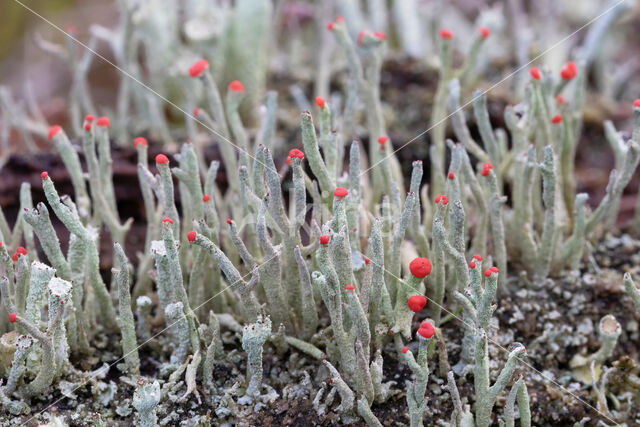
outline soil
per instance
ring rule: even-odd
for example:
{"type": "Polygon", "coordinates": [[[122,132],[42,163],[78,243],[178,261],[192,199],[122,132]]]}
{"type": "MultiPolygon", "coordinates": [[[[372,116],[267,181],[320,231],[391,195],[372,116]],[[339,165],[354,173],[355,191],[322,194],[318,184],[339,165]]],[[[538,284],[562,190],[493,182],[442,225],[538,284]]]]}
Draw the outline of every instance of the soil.
{"type": "MultiPolygon", "coordinates": [[[[586,425],[596,425],[602,418],[588,405],[597,406],[591,386],[582,384],[572,376],[569,362],[575,354],[590,354],[598,349],[597,324],[604,315],[614,314],[624,330],[608,366],[617,366],[609,390],[618,395],[626,391],[637,395],[640,391],[624,378],[640,371],[631,360],[640,360],[639,317],[622,288],[622,272],[640,273],[640,240],[616,231],[595,247],[592,259],[584,264],[579,274],[564,274],[535,288],[515,277],[508,279],[509,289],[499,299],[495,315],[496,323],[489,336],[493,374],[505,363],[507,347],[515,341],[525,344],[528,355],[513,377],[523,375],[529,390],[534,425],[570,425],[587,417],[586,425]]],[[[272,346],[265,346],[264,382],[282,396],[285,391],[296,398],[278,398],[262,408],[240,408],[241,425],[292,426],[329,425],[341,423],[334,412],[318,415],[312,404],[316,392],[326,380],[326,371],[320,362],[292,350],[282,357],[276,355],[272,346]],[[309,373],[311,383],[306,382],[304,372],[309,373]]],[[[32,415],[48,410],[27,424],[35,426],[49,417],[48,406],[55,401],[55,413],[73,416],[67,420],[72,425],[90,425],[99,412],[108,425],[131,425],[130,403],[134,388],[114,365],[104,377],[74,391],[75,398],[64,397],[57,386],[45,399],[32,401],[32,415]],[[93,387],[104,387],[112,382],[116,390],[106,409],[94,403],[93,387]]],[[[390,108],[410,112],[402,116],[402,122],[389,123],[389,137],[397,143],[409,140],[428,126],[430,97],[434,92],[434,77],[418,63],[390,60],[384,65],[382,97],[390,108]]],[[[36,155],[11,157],[0,173],[0,203],[11,224],[16,218],[18,206],[17,189],[24,180],[32,184],[34,204],[43,200],[39,174],[46,169],[61,193],[72,193],[68,173],[56,153],[44,152],[36,155]]],[[[592,194],[590,202],[595,205],[602,196],[613,161],[603,141],[602,118],[612,113],[594,110],[585,115],[585,126],[576,163],[579,190],[592,194]]],[[[145,218],[137,181],[135,149],[113,146],[114,183],[121,217],[135,219],[126,245],[131,259],[144,248],[145,218]]],[[[385,427],[407,424],[405,384],[411,380],[411,370],[395,359],[391,345],[385,354],[384,381],[396,381],[395,394],[383,404],[371,408],[385,427]]],[[[451,399],[444,387],[446,380],[438,375],[438,361],[433,360],[428,395],[430,399],[425,417],[425,425],[435,425],[438,420],[448,420],[452,411],[451,399]]],[[[246,364],[237,334],[227,330],[224,334],[225,349],[238,363],[219,363],[214,376],[222,390],[242,379],[246,364]]],[[[168,425],[179,425],[177,416],[212,416],[213,422],[223,422],[214,415],[216,406],[198,405],[195,396],[184,401],[163,406],[157,416],[168,425]]],[[[96,354],[73,363],[84,369],[96,370],[115,361],[121,353],[118,336],[95,337],[96,354]]],[[[140,350],[142,374],[166,380],[159,366],[167,361],[158,350],[169,344],[162,334],[140,350]]],[[[451,366],[458,362],[462,330],[460,321],[452,320],[441,327],[451,366]]],[[[410,171],[410,161],[427,158],[427,136],[398,154],[405,171],[410,171]]],[[[502,110],[510,100],[499,94],[489,97],[489,109],[494,126],[502,126],[502,110]]],[[[457,379],[463,401],[473,405],[473,375],[457,379]]],[[[283,151],[299,145],[299,129],[293,125],[279,130],[286,138],[283,151]]],[[[640,408],[620,402],[619,412],[625,413],[629,423],[640,422],[640,408]]],[[[108,279],[111,256],[108,239],[102,239],[101,268],[108,279]]],[[[625,195],[621,209],[621,224],[633,213],[634,199],[625,195]]],[[[64,247],[68,233],[52,214],[52,219],[64,247]]],[[[217,150],[209,146],[206,153],[207,161],[219,158],[217,150]]],[[[637,175],[627,190],[628,194],[636,194],[637,175]]],[[[220,173],[218,185],[226,187],[224,173],[220,173]]],[[[13,423],[23,423],[31,417],[12,418],[13,423]]],[[[475,125],[470,121],[472,136],[479,137],[475,125]]],[[[626,117],[621,112],[613,120],[622,122],[626,117]]],[[[495,405],[503,407],[506,392],[495,405]]],[[[3,426],[10,420],[0,416],[3,426]]],[[[159,152],[151,149],[150,158],[159,152]]],[[[360,420],[352,425],[365,425],[360,420]]],[[[336,397],[333,408],[340,403],[336,397]]]]}

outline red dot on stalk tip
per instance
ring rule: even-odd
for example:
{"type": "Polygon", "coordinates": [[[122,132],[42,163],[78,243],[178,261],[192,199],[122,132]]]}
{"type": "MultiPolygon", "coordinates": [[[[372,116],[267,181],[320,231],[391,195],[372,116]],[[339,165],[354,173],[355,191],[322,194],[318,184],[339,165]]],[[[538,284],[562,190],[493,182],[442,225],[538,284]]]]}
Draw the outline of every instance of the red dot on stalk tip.
{"type": "Polygon", "coordinates": [[[634,107],[636,107],[640,108],[640,99],[636,99],[633,104],[634,107]]]}
{"type": "Polygon", "coordinates": [[[141,145],[146,146],[148,146],[148,141],[143,137],[138,137],[134,139],[134,147],[137,147],[141,145]]]}
{"type": "Polygon", "coordinates": [[[404,353],[402,354],[407,353],[408,349],[408,347],[406,346],[402,348],[402,353],[404,353]]]}
{"type": "Polygon", "coordinates": [[[565,100],[562,94],[558,94],[555,99],[558,104],[564,104],[565,102],[565,100]]]}
{"type": "Polygon", "coordinates": [[[11,255],[13,256],[11,257],[14,262],[17,261],[18,261],[19,255],[17,252],[11,255]]]}
{"type": "Polygon", "coordinates": [[[10,323],[14,323],[16,321],[16,317],[17,317],[16,313],[10,313],[9,315],[9,319],[10,323]]]}
{"type": "Polygon", "coordinates": [[[476,266],[475,262],[471,261],[469,264],[469,268],[474,269],[476,266]]]}
{"type": "Polygon", "coordinates": [[[155,158],[156,165],[157,164],[165,164],[169,163],[169,160],[166,155],[162,154],[158,154],[155,158]]]}
{"type": "Polygon", "coordinates": [[[330,240],[330,236],[328,235],[321,235],[320,238],[320,243],[323,245],[327,245],[330,240]]]}
{"type": "Polygon", "coordinates": [[[485,269],[484,276],[486,277],[490,277],[493,272],[492,273],[491,269],[487,269],[486,271],[485,269]]]}
{"type": "Polygon", "coordinates": [[[553,116],[551,120],[552,123],[555,124],[561,123],[563,119],[562,116],[563,115],[558,114],[554,116],[553,116]]]}
{"type": "Polygon", "coordinates": [[[232,224],[232,220],[229,218],[226,220],[227,224],[231,225],[232,224]]]}
{"type": "Polygon", "coordinates": [[[330,31],[334,29],[334,24],[335,26],[334,22],[329,22],[327,25],[327,29],[330,30],[330,31]]]}
{"type": "Polygon", "coordinates": [[[210,196],[208,194],[204,194],[202,198],[202,201],[206,203],[207,202],[210,200],[210,196]]]}
{"type": "Polygon", "coordinates": [[[370,263],[370,259],[369,258],[365,258],[364,260],[365,264],[369,264],[370,263]]]}
{"type": "Polygon", "coordinates": [[[196,231],[191,231],[187,234],[187,238],[189,242],[194,242],[196,239],[196,235],[197,235],[196,231]]]}
{"type": "Polygon", "coordinates": [[[490,34],[490,30],[486,27],[485,26],[481,26],[479,29],[479,30],[481,34],[484,39],[488,38],[490,34]]]}
{"type": "Polygon", "coordinates": [[[420,336],[427,339],[431,338],[434,334],[435,333],[435,329],[431,324],[427,322],[423,322],[417,332],[420,336]]]}
{"type": "Polygon", "coordinates": [[[339,198],[346,197],[348,194],[348,190],[344,188],[340,187],[339,187],[334,190],[334,196],[339,198]]]}
{"type": "Polygon", "coordinates": [[[562,78],[565,80],[570,80],[574,78],[577,74],[577,67],[574,62],[570,61],[568,61],[563,68],[562,68],[560,73],[562,78]]]}
{"type": "Polygon", "coordinates": [[[54,125],[50,127],[48,133],[48,137],[50,140],[54,138],[58,133],[58,132],[62,130],[61,126],[57,125],[54,125]]]}
{"type": "Polygon", "coordinates": [[[86,115],[85,117],[85,121],[90,123],[93,122],[94,118],[94,116],[92,115],[86,115]]]}
{"type": "Polygon", "coordinates": [[[110,121],[108,117],[104,116],[103,116],[99,118],[98,118],[96,122],[97,125],[103,127],[110,128],[110,121]]]}
{"type": "Polygon", "coordinates": [[[429,275],[432,269],[432,265],[428,259],[423,257],[419,257],[410,262],[409,266],[411,274],[415,277],[421,279],[429,275]]]}
{"type": "Polygon", "coordinates": [[[335,21],[338,22],[344,22],[345,20],[343,16],[339,16],[335,18],[335,21]]]}
{"type": "Polygon", "coordinates": [[[422,310],[425,306],[427,302],[427,298],[423,296],[419,295],[415,295],[408,298],[407,304],[410,310],[416,313],[422,310]]]}
{"type": "Polygon", "coordinates": [[[292,158],[304,159],[304,154],[301,150],[297,149],[291,149],[289,153],[289,157],[292,158]]]}
{"type": "Polygon", "coordinates": [[[287,156],[286,160],[287,164],[291,165],[292,164],[292,160],[290,156],[287,156]]]}
{"type": "Polygon", "coordinates": [[[540,77],[540,72],[538,67],[534,67],[530,69],[529,72],[532,78],[536,80],[540,80],[541,76],[540,77]]]}
{"type": "Polygon", "coordinates": [[[360,47],[362,44],[362,42],[366,34],[366,32],[367,31],[363,30],[358,34],[357,41],[357,43],[360,47]]]}
{"type": "Polygon", "coordinates": [[[199,108],[197,107],[196,107],[192,110],[192,114],[195,116],[198,116],[199,112],[199,108]]]}
{"type": "Polygon", "coordinates": [[[92,127],[93,126],[89,123],[85,123],[84,127],[85,131],[90,131],[92,127]]]}
{"type": "Polygon", "coordinates": [[[387,142],[388,138],[387,136],[380,136],[377,141],[379,142],[377,143],[383,144],[387,142]]]}
{"type": "Polygon", "coordinates": [[[42,172],[41,173],[41,179],[43,179],[43,180],[48,178],[48,172],[44,171],[42,172]]]}
{"type": "Polygon", "coordinates": [[[345,290],[351,291],[355,289],[355,286],[353,285],[347,285],[346,287],[345,285],[345,290]]]}
{"type": "Polygon", "coordinates": [[[173,224],[173,220],[170,218],[165,218],[161,221],[164,223],[168,223],[173,224]]]}
{"type": "Polygon", "coordinates": [[[493,266],[488,269],[494,273],[498,273],[499,271],[497,267],[493,266]]]}
{"type": "Polygon", "coordinates": [[[189,70],[189,75],[192,77],[198,77],[207,67],[208,69],[209,63],[204,59],[200,59],[190,66],[189,70]]]}
{"type": "Polygon", "coordinates": [[[449,172],[448,175],[448,179],[453,180],[455,178],[455,174],[453,172],[449,172]]]}
{"type": "Polygon", "coordinates": [[[325,107],[325,101],[323,97],[317,96],[315,99],[315,103],[316,103],[318,107],[323,108],[325,107]]]}
{"type": "Polygon", "coordinates": [[[453,38],[453,34],[450,30],[446,29],[441,29],[440,32],[440,37],[443,39],[451,39],[453,38]]]}
{"type": "Polygon", "coordinates": [[[386,40],[386,34],[383,32],[373,32],[373,36],[379,39],[380,40],[386,40]]]}
{"type": "Polygon", "coordinates": [[[16,249],[16,251],[18,254],[27,255],[27,251],[24,247],[20,246],[16,249]]]}
{"type": "Polygon", "coordinates": [[[234,92],[244,92],[244,87],[242,83],[238,80],[233,80],[229,85],[229,90],[233,91],[234,92]]]}
{"type": "Polygon", "coordinates": [[[472,258],[478,260],[478,261],[482,261],[483,260],[482,256],[478,254],[474,254],[472,258]]]}

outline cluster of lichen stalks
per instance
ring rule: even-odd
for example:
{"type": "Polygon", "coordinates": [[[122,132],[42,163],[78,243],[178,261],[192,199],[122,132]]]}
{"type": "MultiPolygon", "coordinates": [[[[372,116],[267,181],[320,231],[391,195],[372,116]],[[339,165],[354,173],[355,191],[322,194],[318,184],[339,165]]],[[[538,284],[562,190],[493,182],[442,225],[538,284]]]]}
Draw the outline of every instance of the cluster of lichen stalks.
{"type": "MultiPolygon", "coordinates": [[[[524,101],[505,110],[507,132],[491,128],[484,93],[474,93],[474,111],[482,142],[473,141],[459,106],[460,88],[466,86],[477,50],[490,34],[482,27],[461,70],[451,67],[451,31],[441,31],[441,77],[434,104],[430,186],[423,185],[422,161],[414,162],[407,194],[401,169],[385,131],[378,90],[384,34],[364,31],[355,46],[340,18],[328,26],[347,55],[353,83],[351,91],[363,103],[370,143],[367,154],[359,140],[346,144],[357,103],[346,103],[342,114],[332,114],[329,102],[316,97],[319,133],[309,111],[301,112],[302,149],[291,149],[285,167],[278,172],[271,152],[275,129],[275,97],[269,94],[260,130],[252,141],[237,110],[245,91],[240,81],[231,82],[224,101],[205,60],[197,61],[188,71],[200,83],[208,106],[195,111],[200,122],[215,129],[221,138],[220,149],[230,187],[223,195],[215,183],[219,165],[215,160],[202,171],[201,145],[185,143],[172,163],[166,155],[155,156],[155,170],[148,165],[148,141],[136,137],[139,182],[147,220],[145,248],[133,268],[123,249],[131,223],[119,217],[112,176],[108,118],[85,117],[81,151],[87,169],[83,169],[77,150],[59,125],[50,127],[49,136],[71,176],[74,195],[61,197],[47,171],[40,174],[46,201],[33,206],[28,183],[20,189],[21,211],[12,231],[0,217],[0,244],[3,340],[15,343],[9,364],[3,365],[6,382],[0,389],[0,405],[13,415],[29,413],[31,399],[44,398],[61,379],[76,378],[79,387],[89,381],[71,362],[92,353],[92,342],[100,334],[120,334],[123,364],[117,366],[139,384],[132,400],[140,425],[156,425],[159,402],[182,402],[192,395],[221,419],[238,413],[237,406],[260,403],[269,386],[263,383],[263,348],[268,341],[282,357],[291,350],[321,361],[327,378],[312,399],[318,413],[338,412],[345,423],[361,417],[370,425],[381,425],[371,409],[395,394],[394,381],[385,381],[382,364],[391,357],[407,364],[414,375],[405,392],[411,426],[422,426],[428,402],[429,362],[437,357],[440,376],[446,376],[454,408],[450,425],[490,426],[496,399],[509,384],[524,347],[515,343],[497,377],[490,373],[489,344],[496,291],[507,292],[507,267],[516,266],[523,281],[534,286],[563,271],[577,269],[600,225],[613,225],[622,193],[639,163],[640,101],[634,103],[634,136],[626,142],[610,125],[607,136],[617,157],[604,200],[590,213],[585,194],[574,194],[573,161],[580,130],[586,80],[580,64],[567,63],[558,80],[549,71],[533,68],[524,101]],[[229,389],[220,388],[226,379],[214,376],[214,366],[227,360],[221,338],[223,330],[239,331],[248,366],[245,381],[229,389]],[[152,324],[161,327],[171,345],[161,380],[141,377],[138,348],[154,338],[152,324]],[[449,368],[447,344],[441,335],[442,311],[462,307],[464,332],[459,363],[449,368]],[[100,273],[99,240],[112,240],[114,253],[111,285],[107,286],[100,273]],[[50,220],[49,208],[71,234],[65,255],[50,220]],[[439,120],[450,108],[451,124],[460,143],[446,142],[439,120]],[[460,397],[457,386],[469,372],[474,376],[474,394],[460,397]],[[283,193],[281,181],[290,175],[289,202],[283,193]],[[513,196],[508,208],[503,189],[509,185],[513,196]],[[445,173],[445,151],[448,146],[451,160],[445,173]],[[178,185],[181,213],[173,196],[178,185]]],[[[526,386],[522,378],[514,382],[501,418],[507,425],[532,423],[526,386]]],[[[603,350],[589,359],[601,362],[611,355],[620,327],[601,327],[603,350]]],[[[638,298],[636,287],[627,276],[628,291],[638,298]]]]}

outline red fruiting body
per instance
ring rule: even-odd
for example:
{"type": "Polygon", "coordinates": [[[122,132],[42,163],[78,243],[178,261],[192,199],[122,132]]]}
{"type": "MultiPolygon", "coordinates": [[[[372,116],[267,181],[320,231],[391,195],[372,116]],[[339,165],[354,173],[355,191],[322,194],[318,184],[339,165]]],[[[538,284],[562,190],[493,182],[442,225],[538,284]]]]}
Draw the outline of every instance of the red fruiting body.
{"type": "Polygon", "coordinates": [[[482,256],[478,254],[474,254],[472,258],[478,260],[478,261],[482,261],[483,260],[482,256]]]}
{"type": "Polygon", "coordinates": [[[365,258],[364,260],[365,264],[369,264],[370,263],[370,259],[369,258],[365,258]]]}
{"type": "Polygon", "coordinates": [[[486,277],[490,277],[493,272],[492,273],[491,269],[487,269],[489,270],[485,270],[484,275],[486,277]]]}
{"type": "Polygon", "coordinates": [[[557,124],[561,123],[563,119],[562,117],[563,116],[559,114],[552,117],[551,121],[553,124],[557,124]]]}
{"type": "Polygon", "coordinates": [[[489,270],[495,273],[498,273],[499,271],[497,267],[493,266],[489,268],[489,270]]]}
{"type": "Polygon", "coordinates": [[[428,259],[423,257],[419,257],[410,262],[409,266],[411,274],[415,277],[421,279],[429,275],[432,269],[432,265],[428,259]]]}
{"type": "Polygon", "coordinates": [[[10,313],[9,315],[9,319],[10,323],[14,323],[16,321],[16,317],[17,317],[16,313],[10,313]]]}
{"type": "Polygon", "coordinates": [[[440,29],[440,37],[443,39],[451,39],[453,38],[453,34],[450,30],[446,29],[442,29],[441,31],[440,29]]]}
{"type": "Polygon", "coordinates": [[[108,117],[104,116],[101,117],[96,120],[96,123],[98,126],[110,128],[110,122],[108,117]]]}
{"type": "Polygon", "coordinates": [[[476,266],[475,262],[471,261],[469,264],[469,268],[474,269],[476,266]]]}
{"type": "Polygon", "coordinates": [[[93,126],[89,123],[85,123],[84,127],[85,131],[90,131],[92,127],[93,126]]]}
{"type": "Polygon", "coordinates": [[[386,40],[386,34],[382,32],[373,32],[373,36],[379,39],[380,40],[386,40]]]}
{"type": "Polygon", "coordinates": [[[347,285],[346,287],[345,285],[345,290],[351,291],[355,289],[355,286],[353,285],[347,285]]]}
{"type": "Polygon", "coordinates": [[[563,104],[565,103],[564,96],[563,98],[562,94],[558,94],[555,99],[558,104],[563,104]]]}
{"type": "Polygon", "coordinates": [[[192,112],[194,116],[198,116],[199,112],[199,108],[197,107],[195,107],[192,112]]]}
{"type": "Polygon", "coordinates": [[[345,20],[343,16],[339,16],[337,17],[336,17],[335,21],[338,22],[344,22],[345,20]]]}
{"type": "Polygon", "coordinates": [[[437,204],[441,202],[442,201],[443,206],[446,206],[448,203],[448,197],[444,195],[440,195],[435,198],[435,203],[437,204]]]}
{"type": "Polygon", "coordinates": [[[481,26],[479,29],[479,30],[481,34],[484,39],[488,38],[490,34],[490,30],[486,27],[485,26],[481,26]]]}
{"type": "Polygon", "coordinates": [[[226,220],[227,224],[231,225],[232,221],[231,219],[228,219],[226,220]]]}
{"type": "Polygon", "coordinates": [[[61,126],[57,125],[54,125],[50,127],[48,133],[48,137],[50,140],[62,129],[61,126]]]}
{"type": "Polygon", "coordinates": [[[301,150],[297,149],[291,149],[289,153],[289,157],[293,158],[304,159],[304,154],[301,150]]]}
{"type": "Polygon", "coordinates": [[[431,338],[434,334],[435,333],[435,329],[431,324],[427,322],[423,322],[417,332],[420,336],[427,339],[431,338]]]}
{"type": "Polygon", "coordinates": [[[636,99],[633,104],[634,107],[639,107],[640,109],[640,99],[636,99]]]}
{"type": "Polygon", "coordinates": [[[387,142],[388,138],[387,136],[380,136],[377,141],[379,142],[377,143],[383,144],[387,142]]]}
{"type": "Polygon", "coordinates": [[[291,165],[292,164],[292,160],[290,156],[287,156],[286,160],[287,164],[291,165]]]}
{"type": "Polygon", "coordinates": [[[196,239],[196,235],[197,235],[196,231],[190,231],[187,235],[188,241],[190,242],[194,242],[196,239]]]}
{"type": "Polygon", "coordinates": [[[134,147],[138,147],[139,145],[148,146],[148,144],[147,140],[143,137],[138,137],[134,139],[134,147]]]}
{"type": "Polygon", "coordinates": [[[348,190],[344,188],[340,187],[339,187],[334,190],[334,196],[337,197],[341,197],[339,198],[346,197],[348,194],[348,190]]]}
{"type": "Polygon", "coordinates": [[[165,218],[161,221],[164,223],[168,223],[173,224],[173,220],[169,218],[165,218]]]}
{"type": "Polygon", "coordinates": [[[20,246],[16,249],[16,251],[18,254],[27,255],[27,251],[24,247],[20,246]]]}
{"type": "Polygon", "coordinates": [[[570,80],[574,78],[577,74],[577,69],[576,65],[572,61],[568,61],[563,68],[562,68],[560,73],[562,78],[565,80],[570,80]]]}
{"type": "Polygon", "coordinates": [[[362,42],[364,37],[366,33],[365,29],[364,31],[363,29],[358,35],[357,39],[357,43],[360,47],[362,44],[362,42]]]}
{"type": "Polygon", "coordinates": [[[402,353],[404,353],[402,354],[407,353],[408,349],[408,347],[406,346],[402,348],[402,353]]]}
{"type": "Polygon", "coordinates": [[[320,238],[320,243],[323,245],[329,244],[328,243],[330,239],[330,236],[328,235],[321,235],[320,238]]]}
{"type": "Polygon", "coordinates": [[[423,296],[419,295],[415,295],[408,298],[407,304],[410,310],[416,313],[422,310],[426,304],[427,302],[427,298],[423,296]]]}
{"type": "Polygon", "coordinates": [[[85,121],[90,123],[93,122],[94,118],[94,116],[92,115],[86,115],[85,117],[85,121]]]}
{"type": "Polygon", "coordinates": [[[207,61],[203,59],[196,61],[189,69],[189,75],[192,77],[198,77],[209,65],[208,61],[207,61]]]}
{"type": "Polygon", "coordinates": [[[323,97],[318,96],[315,98],[315,102],[319,108],[324,108],[325,106],[325,101],[323,97]]]}
{"type": "Polygon", "coordinates": [[[48,172],[44,171],[43,171],[40,176],[41,176],[41,180],[42,178],[43,180],[48,178],[48,172]]]}
{"type": "Polygon", "coordinates": [[[333,30],[334,28],[334,22],[329,22],[327,25],[327,29],[329,30],[333,30]]]}
{"type": "Polygon", "coordinates": [[[493,169],[493,167],[491,163],[487,162],[483,164],[483,168],[486,169],[493,169]]]}
{"type": "Polygon", "coordinates": [[[538,67],[534,67],[529,70],[529,71],[532,78],[536,80],[540,80],[541,76],[540,77],[540,72],[538,67]]]}
{"type": "Polygon", "coordinates": [[[449,172],[448,175],[448,179],[453,180],[455,178],[455,174],[453,172],[449,172]]]}
{"type": "Polygon", "coordinates": [[[202,201],[206,203],[207,202],[210,200],[210,196],[208,194],[204,194],[202,198],[202,201]]]}
{"type": "Polygon", "coordinates": [[[233,91],[234,92],[244,92],[244,88],[243,84],[239,81],[237,80],[233,80],[229,85],[229,90],[233,91]]]}
{"type": "Polygon", "coordinates": [[[11,255],[13,256],[11,257],[13,261],[18,261],[19,255],[17,252],[11,255]]]}
{"type": "Polygon", "coordinates": [[[493,167],[492,164],[487,162],[488,163],[484,163],[482,173],[481,171],[481,175],[486,177],[487,176],[489,175],[489,171],[494,168],[493,167]]]}
{"type": "Polygon", "coordinates": [[[156,165],[157,164],[165,164],[169,163],[169,160],[166,155],[162,154],[158,154],[155,158],[156,165]]]}

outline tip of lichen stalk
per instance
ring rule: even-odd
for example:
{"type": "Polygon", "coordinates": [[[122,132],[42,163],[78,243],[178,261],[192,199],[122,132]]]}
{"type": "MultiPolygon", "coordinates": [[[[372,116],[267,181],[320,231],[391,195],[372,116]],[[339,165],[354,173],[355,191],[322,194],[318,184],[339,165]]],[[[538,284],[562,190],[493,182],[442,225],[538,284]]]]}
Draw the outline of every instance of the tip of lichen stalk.
{"type": "Polygon", "coordinates": [[[560,73],[562,78],[567,81],[573,79],[577,74],[577,67],[574,62],[570,61],[569,60],[561,70],[560,73]]]}
{"type": "Polygon", "coordinates": [[[85,121],[90,123],[93,122],[94,118],[94,116],[92,115],[86,115],[85,117],[85,121]]]}
{"type": "Polygon", "coordinates": [[[490,277],[492,273],[493,273],[495,272],[490,269],[486,269],[488,270],[485,270],[484,275],[486,277],[490,277]]]}
{"type": "Polygon", "coordinates": [[[493,167],[492,164],[488,162],[487,162],[483,164],[483,169],[481,173],[481,175],[485,177],[489,175],[489,171],[494,168],[493,167]]]}
{"type": "Polygon", "coordinates": [[[110,121],[108,117],[104,116],[98,118],[96,122],[97,125],[101,127],[111,128],[110,127],[110,121]]]}
{"type": "Polygon", "coordinates": [[[471,261],[469,264],[469,268],[474,269],[476,266],[475,262],[471,261]]]}
{"type": "Polygon", "coordinates": [[[407,301],[407,304],[409,308],[412,312],[416,313],[422,310],[423,309],[427,302],[427,298],[423,296],[419,295],[415,295],[410,297],[409,297],[407,301]]]}
{"type": "Polygon", "coordinates": [[[530,69],[529,72],[532,78],[536,80],[540,80],[541,77],[539,68],[538,67],[534,67],[530,69]]]}
{"type": "Polygon", "coordinates": [[[196,235],[197,235],[196,231],[191,231],[187,234],[187,238],[189,242],[194,242],[196,239],[196,235]]]}
{"type": "Polygon", "coordinates": [[[563,115],[558,114],[554,116],[553,116],[551,120],[551,121],[553,124],[557,124],[561,123],[563,119],[562,116],[563,115]]]}
{"type": "Polygon", "coordinates": [[[339,16],[335,18],[335,21],[338,22],[344,22],[345,20],[343,16],[339,16]]]}
{"type": "Polygon", "coordinates": [[[346,287],[345,285],[345,290],[351,291],[355,289],[355,286],[353,285],[347,285],[346,287]]]}
{"type": "Polygon", "coordinates": [[[480,32],[482,37],[485,39],[489,37],[490,33],[490,31],[487,27],[483,26],[482,25],[479,29],[480,32]]]}
{"type": "Polygon", "coordinates": [[[636,99],[633,104],[634,107],[636,107],[640,108],[640,99],[636,99]]]}
{"type": "Polygon", "coordinates": [[[479,260],[477,261],[481,261],[483,260],[482,256],[478,254],[475,254],[471,257],[474,259],[479,260]]]}
{"type": "Polygon", "coordinates": [[[334,29],[334,24],[335,26],[334,22],[329,22],[327,25],[327,29],[331,31],[334,29]]]}
{"type": "Polygon", "coordinates": [[[157,164],[165,164],[169,163],[169,160],[166,155],[162,154],[158,154],[155,158],[156,165],[157,164]]]}
{"type": "Polygon", "coordinates": [[[442,202],[443,206],[446,206],[448,203],[448,197],[444,195],[440,195],[435,198],[435,203],[437,204],[441,202],[442,202]]]}
{"type": "Polygon", "coordinates": [[[417,278],[421,279],[429,275],[432,269],[432,265],[428,259],[423,257],[419,257],[410,262],[409,268],[412,275],[417,278]]]}
{"type": "Polygon", "coordinates": [[[134,139],[134,147],[137,147],[141,145],[146,146],[148,146],[148,141],[143,137],[138,137],[134,139]]]}
{"type": "Polygon", "coordinates": [[[192,113],[194,116],[198,116],[199,112],[199,108],[198,107],[194,107],[196,108],[193,108],[192,113]]]}
{"type": "Polygon", "coordinates": [[[58,133],[58,132],[62,130],[61,126],[57,125],[54,125],[49,128],[48,135],[49,140],[53,139],[58,133]]]}
{"type": "Polygon", "coordinates": [[[16,313],[10,313],[9,315],[9,319],[10,323],[14,323],[16,321],[16,317],[17,317],[16,313]]]}
{"type": "Polygon", "coordinates": [[[330,236],[328,235],[321,235],[320,238],[320,244],[324,245],[328,244],[330,240],[330,236]]]}
{"type": "Polygon", "coordinates": [[[364,259],[365,264],[369,264],[370,263],[370,259],[368,257],[364,259]]]}
{"type": "Polygon", "coordinates": [[[339,187],[334,190],[334,196],[339,198],[346,197],[348,194],[348,190],[344,188],[340,187],[339,187]]]}
{"type": "Polygon", "coordinates": [[[165,218],[161,220],[163,221],[161,222],[166,223],[173,224],[173,220],[170,218],[165,218]]]}
{"type": "Polygon", "coordinates": [[[432,338],[435,332],[435,328],[430,323],[426,322],[422,322],[421,326],[420,327],[417,332],[418,335],[423,338],[427,339],[432,338]]]}
{"type": "Polygon", "coordinates": [[[315,99],[315,102],[319,108],[324,108],[325,106],[325,100],[323,97],[319,96],[318,95],[315,99]]]}
{"type": "Polygon", "coordinates": [[[232,220],[229,218],[226,220],[227,224],[231,225],[232,224],[232,220]]]}
{"type": "Polygon", "coordinates": [[[286,160],[287,164],[291,165],[292,164],[292,160],[290,156],[287,156],[286,160]]]}
{"type": "Polygon", "coordinates": [[[18,254],[27,255],[27,251],[24,247],[20,246],[16,249],[16,251],[18,254]]]}
{"type": "Polygon", "coordinates": [[[440,37],[443,39],[451,39],[453,38],[453,34],[450,30],[446,29],[441,29],[440,32],[440,37]]]}
{"type": "Polygon", "coordinates": [[[202,74],[202,73],[205,69],[209,67],[209,62],[204,59],[200,59],[190,66],[188,71],[190,76],[195,78],[202,74]]]}
{"type": "Polygon", "coordinates": [[[298,149],[291,149],[289,153],[289,157],[292,158],[304,159],[304,152],[298,149]]]}
{"type": "Polygon", "coordinates": [[[555,99],[556,99],[556,102],[561,105],[565,103],[565,100],[562,94],[558,94],[555,99]]]}
{"type": "Polygon", "coordinates": [[[381,136],[377,139],[378,143],[383,144],[387,142],[388,138],[387,136],[381,136]]]}
{"type": "Polygon", "coordinates": [[[86,132],[87,130],[87,132],[91,130],[92,129],[92,125],[89,123],[85,123],[84,128],[86,132]]]}
{"type": "Polygon", "coordinates": [[[43,180],[48,178],[48,172],[46,171],[41,172],[41,175],[40,175],[43,180]]]}
{"type": "Polygon", "coordinates": [[[202,198],[202,201],[206,203],[207,202],[210,200],[210,196],[208,194],[204,194],[202,198]]]}
{"type": "Polygon", "coordinates": [[[493,266],[489,268],[489,270],[494,273],[498,273],[499,271],[499,269],[497,267],[493,266]]]}
{"type": "Polygon", "coordinates": [[[229,85],[229,90],[233,91],[234,92],[244,92],[244,87],[242,83],[238,80],[233,80],[229,85]]]}
{"type": "Polygon", "coordinates": [[[453,180],[455,178],[455,174],[453,172],[449,172],[448,175],[448,179],[453,180]]]}
{"type": "Polygon", "coordinates": [[[359,32],[357,39],[357,43],[360,47],[362,44],[362,42],[366,34],[366,30],[363,30],[359,32]]]}
{"type": "Polygon", "coordinates": [[[372,35],[380,40],[386,40],[386,34],[383,32],[373,32],[372,35]]]}

